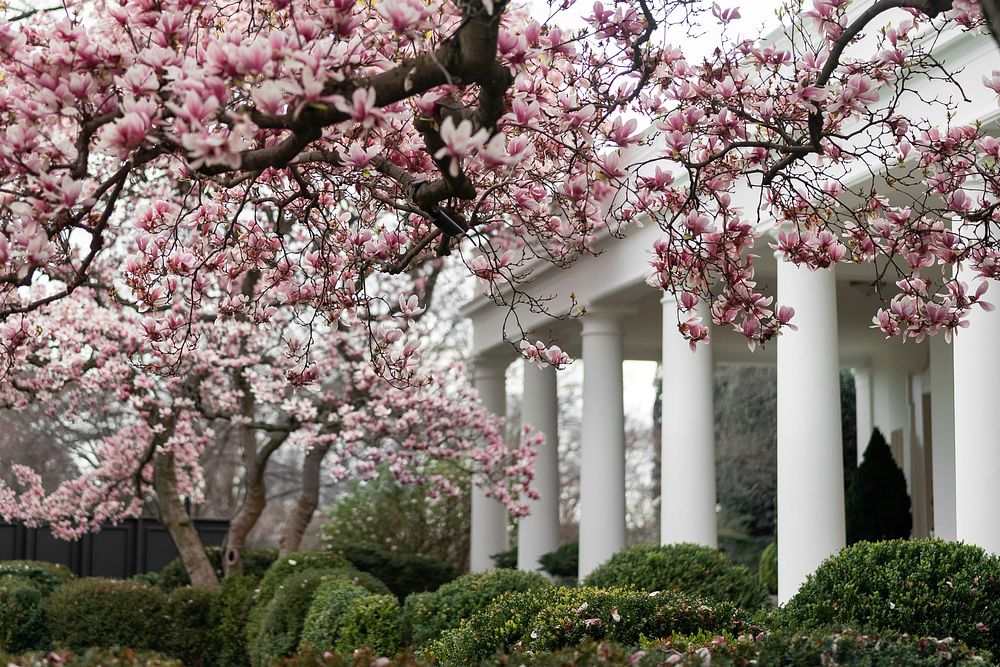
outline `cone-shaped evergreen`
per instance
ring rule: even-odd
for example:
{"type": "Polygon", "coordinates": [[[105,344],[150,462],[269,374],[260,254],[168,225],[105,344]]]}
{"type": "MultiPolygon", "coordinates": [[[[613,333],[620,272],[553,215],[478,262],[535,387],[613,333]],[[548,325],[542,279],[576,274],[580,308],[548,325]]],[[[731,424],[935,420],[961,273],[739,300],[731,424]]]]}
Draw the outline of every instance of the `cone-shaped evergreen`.
{"type": "Polygon", "coordinates": [[[855,474],[846,494],[846,535],[848,545],[864,540],[874,541],[909,537],[912,529],[911,502],[907,492],[904,474],[893,458],[889,447],[880,431],[875,429],[864,454],[864,459],[855,474]]]}

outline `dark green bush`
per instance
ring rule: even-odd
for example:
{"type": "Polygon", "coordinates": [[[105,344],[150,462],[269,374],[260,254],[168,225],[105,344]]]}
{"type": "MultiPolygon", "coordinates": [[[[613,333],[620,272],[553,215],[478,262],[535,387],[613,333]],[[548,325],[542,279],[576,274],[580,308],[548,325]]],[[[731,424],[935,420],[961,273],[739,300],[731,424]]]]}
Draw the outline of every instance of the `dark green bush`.
{"type": "Polygon", "coordinates": [[[385,656],[395,655],[402,647],[402,630],[400,620],[400,610],[398,600],[392,595],[368,595],[363,597],[356,598],[350,602],[344,615],[338,640],[335,648],[340,651],[352,651],[364,647],[371,649],[375,654],[385,656]]]}
{"type": "Polygon", "coordinates": [[[874,543],[862,542],[846,548],[826,561],[808,578],[795,597],[775,614],[774,619],[779,626],[798,632],[835,626],[852,627],[864,632],[889,632],[938,637],[953,637],[975,649],[986,649],[1000,656],[1000,560],[977,547],[940,540],[895,540],[874,543]]]}
{"type": "Polygon", "coordinates": [[[491,554],[490,558],[492,559],[496,567],[502,569],[513,569],[517,568],[518,552],[517,547],[515,546],[495,554],[491,554]]]}
{"type": "Polygon", "coordinates": [[[761,555],[758,568],[758,579],[767,589],[770,594],[776,595],[778,588],[778,581],[777,542],[770,542],[761,555]]]}
{"type": "Polygon", "coordinates": [[[370,574],[384,583],[392,593],[402,600],[411,593],[435,590],[443,584],[456,578],[457,573],[453,567],[434,559],[423,556],[393,553],[373,545],[352,543],[346,544],[331,545],[331,550],[341,555],[359,570],[370,574]]]}
{"type": "Polygon", "coordinates": [[[597,568],[585,578],[583,585],[599,587],[631,586],[648,592],[670,590],[733,604],[739,607],[750,610],[759,608],[767,602],[767,590],[746,567],[729,562],[722,553],[709,547],[691,544],[675,544],[666,546],[636,545],[618,553],[597,568]]]}
{"type": "Polygon", "coordinates": [[[578,574],[578,542],[573,542],[562,545],[554,551],[542,555],[539,560],[543,570],[554,577],[566,579],[575,579],[578,574]]]}
{"type": "Polygon", "coordinates": [[[507,594],[470,618],[457,629],[446,632],[427,647],[425,654],[437,658],[443,665],[459,667],[478,664],[499,652],[507,652],[516,647],[524,652],[550,651],[573,647],[588,639],[613,641],[629,646],[636,646],[645,638],[668,637],[676,633],[710,632],[739,634],[749,628],[746,620],[734,605],[727,603],[718,603],[670,591],[649,593],[626,589],[549,587],[538,590],[507,594]]]}
{"type": "Polygon", "coordinates": [[[258,582],[257,577],[244,575],[231,575],[222,581],[220,592],[213,605],[211,627],[214,636],[210,653],[209,663],[213,667],[248,667],[249,661],[246,645],[246,628],[254,602],[254,597],[258,582]]]}
{"type": "Polygon", "coordinates": [[[333,650],[336,646],[340,635],[343,620],[349,606],[356,599],[368,596],[371,592],[357,585],[345,584],[335,578],[327,578],[317,589],[305,620],[299,648],[321,652],[333,650]]]}
{"type": "Polygon", "coordinates": [[[12,667],[46,667],[56,665],[60,667],[184,667],[180,661],[150,651],[136,651],[131,648],[97,648],[89,649],[78,654],[71,651],[64,650],[15,656],[0,655],[0,663],[12,667]]]}
{"type": "Polygon", "coordinates": [[[316,569],[351,568],[350,563],[341,556],[329,551],[314,550],[294,553],[279,558],[267,569],[260,582],[259,591],[257,600],[258,604],[265,603],[272,598],[275,592],[285,579],[294,574],[305,570],[316,569]]]}
{"type": "Polygon", "coordinates": [[[48,643],[48,634],[43,607],[44,603],[44,594],[32,579],[11,576],[0,577],[0,650],[15,653],[45,648],[48,643]]]}
{"type": "MultiPolygon", "coordinates": [[[[254,576],[260,579],[277,558],[277,552],[272,549],[245,549],[241,553],[242,570],[240,574],[254,576]]],[[[177,588],[190,585],[190,579],[181,558],[177,557],[165,566],[159,574],[157,584],[167,592],[177,588]]],[[[220,578],[223,576],[221,551],[219,547],[207,547],[205,551],[216,573],[220,578]]]]}
{"type": "Polygon", "coordinates": [[[266,667],[274,660],[280,657],[292,655],[298,647],[305,619],[316,591],[323,579],[331,574],[331,570],[307,569],[285,578],[272,597],[261,606],[259,599],[247,627],[247,646],[251,664],[255,667],[266,667]]]}
{"type": "Polygon", "coordinates": [[[404,627],[407,640],[416,645],[420,645],[439,636],[442,632],[458,626],[461,620],[471,616],[488,605],[496,598],[505,593],[526,591],[550,587],[550,583],[542,574],[506,569],[501,569],[489,572],[468,574],[446,584],[433,593],[420,593],[411,595],[406,599],[404,607],[404,627]]]}
{"type": "Polygon", "coordinates": [[[213,648],[215,637],[213,630],[213,611],[219,597],[219,593],[203,588],[184,586],[169,592],[164,612],[159,649],[164,653],[182,660],[185,665],[192,667],[204,667],[209,664],[209,655],[213,648]]]}
{"type": "Polygon", "coordinates": [[[13,560],[9,561],[0,561],[0,580],[6,577],[14,577],[29,579],[35,583],[43,595],[47,596],[60,586],[75,579],[75,575],[63,565],[41,561],[13,560]]]}
{"type": "Polygon", "coordinates": [[[167,603],[167,596],[161,590],[138,582],[95,578],[85,578],[69,582],[55,590],[46,602],[45,608],[52,641],[55,645],[75,649],[95,647],[125,646],[135,649],[156,649],[162,630],[162,620],[167,603]]]}
{"type": "Polygon", "coordinates": [[[864,459],[855,472],[845,495],[845,512],[847,544],[853,544],[861,540],[875,541],[909,537],[912,529],[911,503],[907,490],[905,476],[893,458],[890,448],[879,430],[875,429],[864,454],[864,459]]]}

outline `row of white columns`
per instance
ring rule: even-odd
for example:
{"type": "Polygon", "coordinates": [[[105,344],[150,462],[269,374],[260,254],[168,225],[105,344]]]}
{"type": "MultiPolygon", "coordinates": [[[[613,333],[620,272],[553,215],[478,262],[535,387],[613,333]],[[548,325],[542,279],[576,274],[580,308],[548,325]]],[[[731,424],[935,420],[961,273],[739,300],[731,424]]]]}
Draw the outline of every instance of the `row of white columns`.
{"type": "MultiPolygon", "coordinates": [[[[796,329],[778,339],[777,406],[778,473],[779,599],[786,602],[825,558],[845,545],[836,281],[834,271],[814,271],[778,262],[778,302],[794,308],[796,329]]],[[[1000,374],[1000,315],[976,310],[971,327],[961,331],[952,350],[937,339],[931,345],[934,494],[934,522],[940,537],[964,539],[1000,554],[1000,525],[994,509],[1000,506],[1000,419],[991,384],[1000,374]]],[[[692,352],[677,331],[676,302],[669,296],[663,300],[663,379],[661,543],[691,542],[713,546],[717,545],[712,365],[711,344],[692,352]]],[[[580,497],[579,570],[581,578],[625,546],[625,467],[623,399],[623,313],[596,310],[582,318],[583,396],[580,497]]],[[[525,364],[522,420],[546,434],[546,444],[538,455],[536,480],[541,496],[518,528],[518,567],[537,570],[539,557],[559,546],[558,405],[556,373],[525,364]]],[[[889,401],[906,402],[907,371],[893,364],[857,375],[859,457],[873,427],[898,412],[889,401]]],[[[471,569],[480,571],[494,567],[490,556],[506,548],[506,519],[501,507],[478,492],[473,492],[471,569]]],[[[482,359],[476,364],[476,382],[485,405],[497,414],[505,414],[504,362],[482,359]]]]}

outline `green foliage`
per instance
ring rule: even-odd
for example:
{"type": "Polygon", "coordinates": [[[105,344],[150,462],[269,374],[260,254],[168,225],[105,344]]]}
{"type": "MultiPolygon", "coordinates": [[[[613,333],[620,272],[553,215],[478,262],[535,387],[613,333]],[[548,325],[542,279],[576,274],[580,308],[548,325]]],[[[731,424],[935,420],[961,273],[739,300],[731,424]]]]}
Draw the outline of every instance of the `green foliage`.
{"type": "Polygon", "coordinates": [[[391,472],[383,468],[374,480],[353,482],[345,495],[336,502],[329,515],[329,521],[323,528],[323,541],[332,544],[370,544],[394,553],[422,555],[452,566],[457,573],[468,569],[470,523],[469,506],[470,481],[468,476],[449,469],[434,469],[438,473],[449,475],[450,481],[463,492],[457,495],[443,494],[432,499],[420,485],[401,485],[396,482],[391,472]]]}
{"type": "Polygon", "coordinates": [[[183,667],[181,662],[156,653],[117,647],[113,648],[94,648],[78,653],[64,650],[18,656],[0,655],[0,663],[12,667],[50,667],[54,665],[61,667],[183,667]]]}
{"type": "Polygon", "coordinates": [[[1000,656],[1000,559],[974,546],[936,540],[896,540],[873,543],[861,542],[846,548],[823,563],[805,582],[795,597],[774,615],[779,626],[798,632],[837,626],[845,626],[868,632],[889,632],[938,637],[953,637],[975,649],[986,649],[1000,656]]]}
{"type": "Polygon", "coordinates": [[[767,636],[763,641],[758,654],[758,665],[781,665],[785,667],[813,667],[817,665],[836,665],[848,667],[922,667],[987,665],[992,663],[988,654],[977,656],[966,646],[950,638],[940,639],[926,637],[896,636],[879,637],[862,635],[851,631],[837,633],[819,633],[810,635],[777,633],[767,636]]]}
{"type": "Polygon", "coordinates": [[[874,541],[909,537],[912,527],[911,504],[906,488],[905,476],[893,458],[889,447],[880,431],[875,429],[864,454],[864,459],[856,471],[845,495],[845,511],[847,544],[853,544],[863,540],[874,541]]]}
{"type": "Polygon", "coordinates": [[[257,601],[258,605],[265,604],[271,599],[284,580],[295,573],[313,569],[351,568],[350,563],[340,555],[326,550],[314,550],[293,553],[279,558],[268,568],[261,579],[257,601]]]}
{"type": "Polygon", "coordinates": [[[653,594],[627,589],[548,587],[539,590],[507,594],[470,618],[457,629],[447,632],[427,647],[424,655],[436,657],[443,665],[460,667],[477,664],[497,653],[510,651],[515,646],[522,651],[552,651],[576,646],[587,639],[613,641],[629,646],[636,646],[645,638],[668,637],[676,633],[710,632],[739,634],[748,627],[737,608],[727,603],[717,603],[668,591],[653,594]]]}
{"type": "MultiPolygon", "coordinates": [[[[242,574],[260,577],[264,574],[277,558],[277,552],[272,549],[246,549],[241,552],[242,574]]],[[[177,557],[165,566],[159,574],[157,584],[166,591],[170,591],[180,587],[190,585],[190,579],[181,558],[177,557]]],[[[207,547],[205,551],[217,575],[220,579],[223,575],[221,550],[217,547],[207,547]]]]}
{"type": "Polygon", "coordinates": [[[16,577],[33,581],[42,593],[47,596],[60,586],[75,579],[75,575],[63,565],[41,561],[12,560],[10,561],[0,561],[0,580],[6,577],[16,577]]]}
{"type": "Polygon", "coordinates": [[[761,555],[758,568],[758,578],[767,589],[770,594],[776,595],[778,588],[778,579],[777,542],[770,542],[761,555]]]}
{"type": "Polygon", "coordinates": [[[457,575],[454,567],[431,558],[415,555],[393,553],[374,545],[367,544],[347,543],[349,544],[331,544],[330,550],[341,555],[360,571],[367,572],[385,584],[391,593],[401,599],[412,593],[435,590],[443,584],[454,579],[457,575]]]}
{"type": "Polygon", "coordinates": [[[246,628],[254,602],[254,597],[258,581],[257,577],[245,575],[231,575],[222,581],[220,591],[214,602],[211,617],[211,627],[214,636],[209,658],[210,667],[249,667],[249,660],[246,645],[246,628]]]}
{"type": "Polygon", "coordinates": [[[338,640],[336,646],[337,650],[347,652],[363,647],[369,647],[376,655],[393,655],[402,648],[402,629],[400,621],[400,610],[398,600],[392,595],[367,595],[355,599],[350,602],[344,615],[338,640]]]}
{"type": "Polygon", "coordinates": [[[167,603],[167,596],[162,590],[137,582],[95,578],[84,578],[71,581],[56,589],[48,599],[45,606],[52,640],[55,645],[75,649],[94,647],[127,646],[134,649],[155,649],[162,630],[162,620],[167,603]]]}
{"type": "Polygon", "coordinates": [[[299,645],[303,626],[316,590],[325,577],[331,574],[331,570],[315,569],[305,569],[285,578],[272,597],[262,604],[258,602],[251,615],[251,621],[247,627],[247,645],[251,664],[255,667],[266,667],[276,658],[293,654],[299,645]]]}
{"type": "Polygon", "coordinates": [[[369,591],[357,585],[347,584],[336,578],[327,578],[317,589],[305,620],[300,644],[300,648],[321,652],[335,649],[339,638],[345,613],[354,600],[371,595],[369,591]]]}
{"type": "Polygon", "coordinates": [[[541,574],[514,570],[502,569],[489,572],[468,574],[446,584],[433,593],[421,593],[408,596],[404,606],[404,626],[407,638],[412,644],[421,645],[437,637],[444,631],[457,627],[462,620],[485,608],[496,598],[506,593],[528,591],[551,587],[550,582],[541,574]]]}
{"type": "Polygon", "coordinates": [[[173,590],[168,595],[163,618],[163,623],[159,631],[161,637],[159,649],[166,654],[182,660],[184,664],[193,667],[204,667],[209,664],[209,655],[215,639],[212,625],[213,621],[213,610],[217,603],[219,593],[203,588],[185,586],[173,590]]]}
{"type": "Polygon", "coordinates": [[[767,590],[745,566],[730,563],[719,550],[692,544],[675,544],[666,546],[636,545],[620,552],[594,570],[584,581],[584,585],[599,587],[629,586],[646,591],[674,591],[723,602],[728,602],[745,609],[756,609],[767,603],[767,590]]]}
{"type": "Polygon", "coordinates": [[[518,552],[517,547],[515,546],[490,556],[496,567],[502,569],[513,569],[517,568],[518,552]]]}
{"type": "Polygon", "coordinates": [[[48,642],[48,633],[43,608],[45,595],[33,579],[11,576],[2,576],[0,580],[0,651],[7,651],[15,653],[45,648],[48,642]]]}
{"type": "Polygon", "coordinates": [[[567,578],[576,578],[578,573],[578,555],[579,547],[577,542],[573,542],[562,545],[555,550],[540,556],[539,561],[543,570],[554,577],[567,578]]]}

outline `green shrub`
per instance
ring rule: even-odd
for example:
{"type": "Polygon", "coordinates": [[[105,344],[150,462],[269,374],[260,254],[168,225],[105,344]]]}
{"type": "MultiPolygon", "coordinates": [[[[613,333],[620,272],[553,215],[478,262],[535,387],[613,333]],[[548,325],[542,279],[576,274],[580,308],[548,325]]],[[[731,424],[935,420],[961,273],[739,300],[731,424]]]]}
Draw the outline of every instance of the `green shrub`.
{"type": "Polygon", "coordinates": [[[162,620],[168,598],[161,590],[138,582],[95,578],[85,578],[69,582],[55,590],[46,602],[45,608],[52,640],[55,645],[75,649],[95,647],[126,646],[135,649],[155,649],[162,629],[162,620]]]}
{"type": "Polygon", "coordinates": [[[847,544],[853,544],[861,540],[875,541],[909,537],[912,529],[911,503],[907,490],[905,476],[897,464],[881,432],[875,429],[864,454],[864,459],[855,472],[845,495],[845,511],[847,544]]]}
{"type": "MultiPolygon", "coordinates": [[[[277,552],[272,549],[246,549],[241,552],[242,574],[259,577],[260,579],[277,558],[277,552]]],[[[180,587],[190,585],[190,579],[181,558],[177,557],[165,566],[159,574],[157,584],[166,591],[170,591],[180,587]]],[[[217,547],[207,547],[205,551],[217,575],[221,578],[223,574],[221,549],[217,547]]]]}
{"type": "Polygon", "coordinates": [[[335,578],[327,578],[317,589],[305,620],[299,648],[320,652],[333,650],[336,646],[339,637],[344,616],[351,603],[356,599],[370,595],[369,591],[357,585],[345,584],[335,578]]]}
{"type": "Polygon", "coordinates": [[[391,593],[402,599],[411,593],[435,590],[443,584],[456,578],[457,574],[453,567],[434,559],[423,556],[393,553],[373,545],[352,543],[331,545],[331,550],[341,555],[359,570],[370,574],[386,584],[391,593]]]}
{"type": "Polygon", "coordinates": [[[254,601],[254,597],[258,581],[257,577],[245,575],[231,575],[222,581],[220,592],[214,601],[210,625],[214,636],[210,653],[209,662],[212,667],[249,667],[249,658],[247,651],[246,628],[254,601]]]}
{"type": "Polygon", "coordinates": [[[758,568],[758,578],[771,595],[776,595],[778,588],[778,581],[777,542],[770,542],[761,555],[758,568]]]}
{"type": "Polygon", "coordinates": [[[351,600],[343,617],[339,638],[335,648],[340,651],[352,651],[364,647],[370,648],[375,654],[385,656],[395,655],[402,647],[402,630],[400,620],[400,610],[398,600],[392,595],[367,595],[351,600]]]}
{"type": "Polygon", "coordinates": [[[442,632],[458,626],[461,621],[487,606],[496,598],[505,593],[535,590],[552,586],[542,574],[505,569],[501,569],[489,572],[468,574],[444,585],[435,592],[414,594],[406,599],[404,607],[404,627],[408,641],[418,646],[439,636],[442,632]]]}
{"type": "Polygon", "coordinates": [[[313,569],[351,568],[350,563],[340,555],[329,551],[314,550],[294,553],[278,558],[265,572],[260,582],[259,591],[257,600],[258,604],[268,602],[284,580],[295,573],[313,569]]]}
{"type": "Polygon", "coordinates": [[[443,665],[460,667],[477,664],[499,652],[507,652],[516,646],[519,650],[532,652],[557,650],[576,646],[587,639],[612,641],[633,647],[645,638],[667,637],[677,633],[711,632],[739,634],[749,626],[735,606],[728,603],[717,603],[670,591],[649,593],[626,589],[548,587],[540,590],[507,594],[470,618],[457,629],[446,632],[426,648],[425,655],[436,657],[443,665]]]}
{"type": "Polygon", "coordinates": [[[575,579],[578,574],[578,542],[573,542],[562,545],[555,550],[540,556],[539,561],[543,570],[554,577],[566,579],[575,579]]]}
{"type": "Polygon", "coordinates": [[[12,667],[47,667],[55,664],[61,667],[184,667],[180,661],[169,658],[157,653],[117,647],[113,648],[94,648],[78,653],[62,650],[39,654],[29,654],[21,656],[7,656],[0,653],[0,663],[12,667]]]}
{"type": "Polygon", "coordinates": [[[817,665],[836,665],[846,667],[910,667],[967,666],[992,664],[988,654],[977,656],[966,646],[950,638],[940,639],[925,637],[897,636],[875,637],[847,631],[839,633],[819,633],[810,635],[777,633],[765,637],[758,653],[757,663],[761,665],[781,665],[785,667],[813,667],[817,665]]]}
{"type": "Polygon", "coordinates": [[[513,569],[517,568],[518,552],[516,545],[504,551],[491,555],[490,557],[493,561],[496,567],[502,569],[513,569]]]}
{"type": "Polygon", "coordinates": [[[32,579],[10,576],[0,577],[0,650],[15,653],[45,648],[48,643],[48,633],[43,609],[44,601],[44,593],[32,579]]]}
{"type": "Polygon", "coordinates": [[[594,570],[584,581],[584,585],[599,587],[631,586],[648,592],[670,590],[733,604],[745,609],[757,609],[767,603],[767,590],[746,567],[729,562],[722,553],[709,547],[691,544],[674,544],[665,546],[647,545],[636,545],[620,552],[594,570]]]}
{"type": "Polygon", "coordinates": [[[41,561],[12,560],[0,562],[0,580],[6,577],[16,577],[33,581],[45,597],[64,584],[75,579],[75,575],[63,565],[41,561]]]}
{"type": "Polygon", "coordinates": [[[196,667],[203,667],[209,663],[209,654],[212,649],[215,638],[212,626],[214,609],[220,593],[203,588],[185,586],[172,590],[168,596],[163,618],[164,623],[160,631],[161,637],[159,649],[166,654],[182,660],[185,665],[196,667]]]}
{"type": "Polygon", "coordinates": [[[773,616],[778,625],[798,632],[835,626],[845,626],[868,632],[891,632],[934,637],[953,637],[975,649],[987,649],[1000,656],[1000,560],[977,547],[940,540],[896,540],[873,543],[861,542],[846,548],[826,561],[809,577],[792,600],[773,616]]]}

